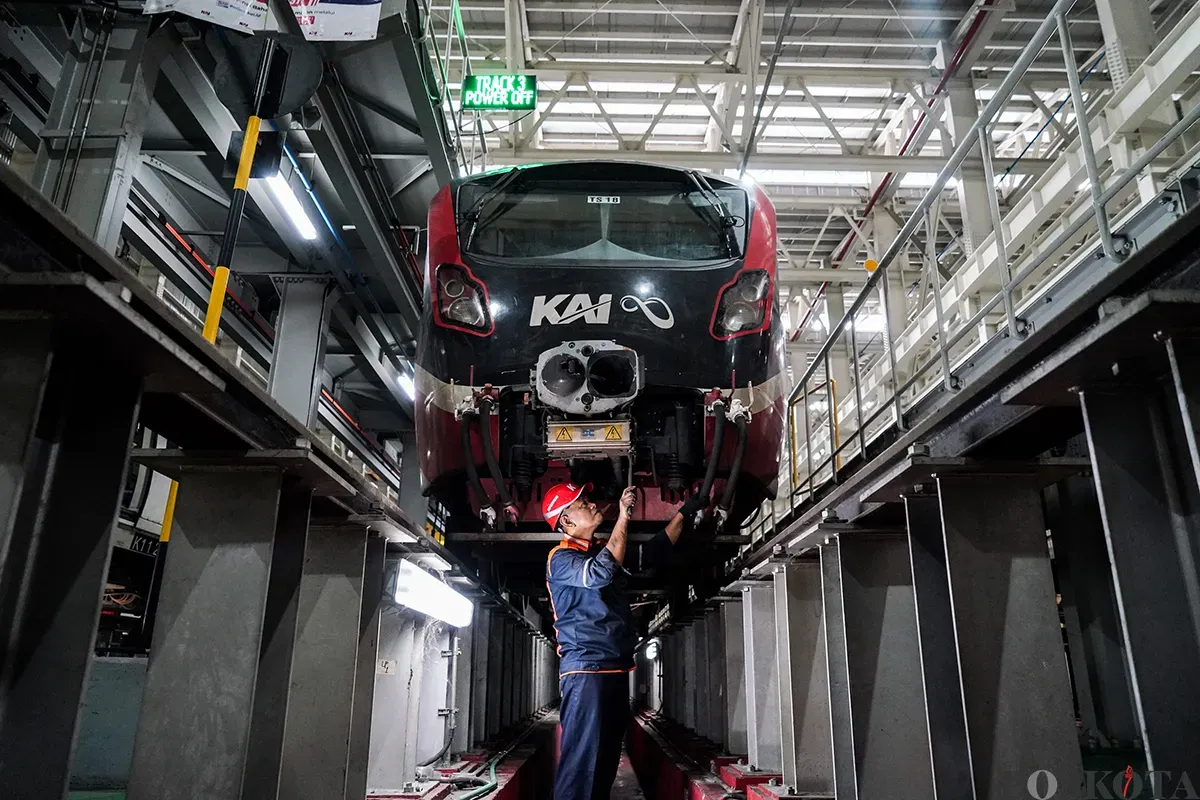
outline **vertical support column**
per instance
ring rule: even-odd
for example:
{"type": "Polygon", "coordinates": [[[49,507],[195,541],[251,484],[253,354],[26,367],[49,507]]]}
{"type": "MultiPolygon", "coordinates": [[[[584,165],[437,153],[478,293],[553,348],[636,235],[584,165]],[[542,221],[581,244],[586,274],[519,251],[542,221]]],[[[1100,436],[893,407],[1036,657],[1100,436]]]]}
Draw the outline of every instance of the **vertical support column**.
{"type": "Polygon", "coordinates": [[[683,646],[680,655],[680,664],[683,674],[682,723],[688,728],[695,731],[697,723],[696,703],[697,693],[696,689],[698,665],[695,661],[696,645],[696,632],[693,623],[689,622],[683,629],[683,646]]]}
{"type": "Polygon", "coordinates": [[[34,185],[110,253],[115,253],[133,179],[138,168],[142,141],[159,67],[171,42],[167,35],[150,36],[150,20],[103,11],[101,23],[92,13],[79,15],[72,34],[72,41],[57,86],[35,166],[34,185]]]}
{"type": "Polygon", "coordinates": [[[829,539],[820,546],[825,637],[830,703],[831,735],[834,781],[834,794],[841,800],[858,800],[858,784],[847,646],[847,629],[843,598],[843,574],[838,539],[829,539]]]}
{"type": "MultiPolygon", "coordinates": [[[[989,189],[980,173],[963,169],[959,171],[957,190],[963,223],[962,244],[967,255],[971,255],[992,232],[987,193],[989,189]]],[[[946,121],[952,139],[943,143],[943,154],[949,156],[978,118],[978,105],[975,92],[969,78],[952,80],[948,94],[946,121]]],[[[977,147],[967,157],[977,160],[981,157],[977,147]]]]}
{"type": "Polygon", "coordinates": [[[319,800],[341,796],[345,792],[360,625],[367,532],[363,525],[311,525],[299,595],[297,641],[293,662],[282,758],[280,797],[319,800]]]}
{"type": "Polygon", "coordinates": [[[1118,89],[1126,83],[1131,75],[1152,52],[1158,41],[1148,0],[1098,0],[1096,7],[1105,45],[1105,59],[1114,89],[1118,89]]]}
{"type": "Polygon", "coordinates": [[[904,535],[865,534],[838,536],[850,696],[854,722],[853,735],[856,758],[858,796],[919,800],[935,796],[925,709],[916,613],[907,541],[904,535]]]}
{"type": "Polygon", "coordinates": [[[722,608],[718,606],[709,610],[705,618],[708,648],[707,654],[708,678],[706,693],[709,699],[710,714],[709,723],[709,737],[713,742],[724,745],[727,740],[726,719],[727,721],[725,682],[724,670],[726,662],[724,656],[727,650],[723,635],[722,608]]]}
{"type": "Polygon", "coordinates": [[[456,630],[454,640],[456,644],[453,693],[454,701],[451,711],[451,723],[454,727],[454,733],[448,755],[463,753],[471,748],[470,731],[472,719],[472,699],[474,651],[479,638],[476,634],[477,628],[477,620],[473,620],[471,625],[456,630]]]}
{"type": "Polygon", "coordinates": [[[505,640],[504,636],[505,626],[504,614],[493,609],[490,613],[488,643],[488,656],[486,680],[486,731],[482,738],[488,741],[496,736],[503,726],[503,667],[505,640]]]}
{"type": "Polygon", "coordinates": [[[1200,587],[1196,525],[1197,497],[1195,430],[1197,390],[1194,365],[1176,362],[1175,399],[1156,392],[1081,393],[1086,430],[1114,581],[1138,727],[1143,735],[1148,769],[1200,774],[1200,732],[1195,723],[1195,709],[1200,706],[1200,587]]]}
{"type": "Polygon", "coordinates": [[[413,761],[411,769],[415,771],[417,764],[425,763],[439,754],[447,742],[450,719],[446,712],[453,687],[450,678],[451,662],[450,653],[454,629],[444,623],[431,618],[426,622],[427,638],[423,652],[424,658],[423,673],[419,686],[419,702],[414,705],[417,711],[416,736],[415,742],[410,751],[413,761]]]}
{"type": "Polygon", "coordinates": [[[1119,621],[1106,542],[1094,482],[1085,476],[1075,476],[1061,482],[1046,492],[1047,521],[1053,537],[1056,570],[1077,698],[1084,727],[1083,735],[1103,747],[1133,747],[1140,734],[1133,711],[1119,621]]]}
{"type": "Polygon", "coordinates": [[[419,451],[417,444],[415,431],[406,431],[401,434],[401,445],[400,482],[398,504],[419,526],[424,526],[427,520],[428,498],[424,496],[421,481],[419,451]]]}
{"type": "Polygon", "coordinates": [[[503,692],[501,724],[503,729],[507,729],[512,725],[516,718],[515,712],[516,658],[515,654],[517,633],[516,628],[511,619],[505,618],[504,623],[503,680],[503,692]]]}
{"type": "Polygon", "coordinates": [[[692,624],[694,650],[692,654],[692,660],[695,666],[694,674],[695,732],[703,737],[711,739],[710,728],[711,697],[709,693],[709,678],[708,633],[704,615],[697,618],[692,624]]]}
{"type": "Polygon", "coordinates": [[[955,643],[954,616],[952,612],[939,500],[935,493],[905,496],[906,519],[919,641],[927,731],[930,743],[933,778],[937,797],[953,797],[976,798],[963,704],[962,686],[955,643]]]}
{"type": "Polygon", "coordinates": [[[725,749],[727,753],[741,755],[747,753],[747,693],[743,604],[741,600],[730,600],[722,603],[719,611],[723,645],[724,711],[725,749]]]}
{"type": "Polygon", "coordinates": [[[779,688],[783,783],[796,792],[833,791],[832,752],[828,681],[824,635],[820,565],[816,562],[798,562],[775,567],[774,582],[776,649],[780,677],[779,688]]]}
{"type": "Polygon", "coordinates": [[[946,558],[975,788],[981,799],[1011,797],[1013,785],[1020,786],[1036,770],[1050,770],[1062,786],[1082,785],[1083,775],[1039,495],[1034,483],[1016,476],[992,477],[939,477],[938,481],[946,558]]]}
{"type": "Polygon", "coordinates": [[[470,716],[468,740],[470,747],[477,747],[488,738],[488,712],[490,697],[489,668],[491,664],[492,642],[492,610],[480,604],[476,607],[472,627],[475,632],[471,660],[470,716]]]}
{"type": "Polygon", "coordinates": [[[325,353],[325,342],[332,305],[334,286],[326,281],[306,278],[284,280],[268,386],[269,393],[282,407],[306,425],[311,425],[315,420],[325,353]]]}
{"type": "MultiPolygon", "coordinates": [[[[844,343],[838,343],[831,349],[829,361],[831,376],[835,382],[839,398],[846,396],[845,392],[851,389],[848,351],[844,343]]],[[[845,314],[845,305],[843,291],[839,283],[834,282],[829,284],[826,288],[825,296],[829,327],[835,326],[845,314]]]]}
{"type": "Polygon", "coordinates": [[[194,797],[197,785],[205,787],[205,795],[216,800],[239,798],[245,766],[264,625],[270,565],[278,518],[294,519],[311,499],[307,493],[287,498],[288,508],[281,508],[282,473],[274,469],[206,472],[188,469],[180,480],[170,555],[165,567],[132,765],[128,795],[131,800],[181,800],[194,797]]]}
{"type": "Polygon", "coordinates": [[[766,772],[781,772],[783,759],[780,729],[780,677],[776,646],[775,598],[773,585],[765,584],[743,589],[744,635],[745,646],[748,752],[750,767],[766,772]]]}
{"type": "Polygon", "coordinates": [[[373,715],[374,693],[379,651],[379,640],[386,581],[386,539],[379,535],[372,535],[367,539],[363,575],[363,583],[354,685],[345,796],[346,800],[358,800],[365,797],[367,789],[371,727],[373,715]]]}
{"type": "Polygon", "coordinates": [[[280,510],[273,544],[260,654],[254,694],[254,708],[250,728],[245,771],[242,778],[241,797],[275,798],[279,794],[283,747],[300,608],[300,589],[303,578],[309,527],[311,502],[304,502],[304,489],[291,480],[285,478],[281,494],[280,510]]]}
{"type": "Polygon", "coordinates": [[[83,696],[88,684],[96,631],[109,561],[111,535],[127,469],[129,445],[139,406],[141,381],[94,352],[86,352],[83,341],[55,343],[51,326],[34,320],[0,320],[0,632],[5,645],[0,650],[0,769],[6,797],[31,800],[65,795],[83,696]]]}
{"type": "MultiPolygon", "coordinates": [[[[889,282],[888,297],[888,316],[890,341],[897,342],[907,326],[907,301],[906,292],[909,281],[909,264],[906,250],[902,249],[900,253],[888,268],[886,277],[889,282]]],[[[876,208],[872,214],[873,226],[876,243],[875,252],[881,256],[887,249],[899,233],[899,226],[890,208],[876,208]]],[[[848,396],[849,387],[838,392],[843,396],[848,396]]]]}
{"type": "Polygon", "coordinates": [[[420,710],[421,685],[423,680],[427,622],[423,616],[394,608],[381,617],[379,648],[380,671],[376,678],[370,741],[368,785],[377,789],[399,789],[413,777],[418,722],[420,710]]]}

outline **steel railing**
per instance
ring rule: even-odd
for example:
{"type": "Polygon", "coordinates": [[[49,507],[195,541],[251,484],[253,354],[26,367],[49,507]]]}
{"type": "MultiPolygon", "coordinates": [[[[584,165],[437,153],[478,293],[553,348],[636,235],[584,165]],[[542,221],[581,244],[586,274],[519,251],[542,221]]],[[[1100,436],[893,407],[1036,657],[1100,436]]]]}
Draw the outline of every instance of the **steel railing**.
{"type": "MultiPolygon", "coordinates": [[[[775,523],[830,484],[838,485],[847,461],[857,456],[869,461],[868,444],[889,429],[903,434],[912,406],[938,388],[955,393],[966,385],[956,371],[981,347],[999,334],[1019,339],[1028,334],[1022,314],[1044,288],[1084,262],[1089,247],[1078,241],[1081,234],[1094,236],[1104,257],[1117,261],[1128,257],[1135,244],[1114,233],[1108,207],[1125,195],[1135,180],[1200,118],[1200,104],[1185,110],[1181,118],[1155,143],[1125,169],[1113,175],[1105,186],[1092,136],[1110,134],[1105,128],[1091,129],[1066,15],[1072,0],[1058,0],[970,128],[964,135],[841,319],[832,323],[827,337],[787,398],[788,421],[780,484],[790,484],[791,493],[779,492],[780,500],[765,502],[756,519],[746,526],[755,539],[770,532],[775,523]],[[999,203],[988,128],[1009,101],[1031,65],[1056,34],[1068,77],[1069,94],[1075,117],[1075,142],[1064,142],[1060,159],[1082,158],[1091,208],[1078,213],[1048,242],[1027,241],[1018,270],[1010,259],[1009,244],[1019,244],[1008,238],[999,203]],[[988,279],[997,289],[970,314],[960,310],[955,325],[947,308],[936,253],[938,205],[948,182],[975,147],[981,151],[995,255],[988,279]],[[932,346],[919,351],[920,340],[902,355],[897,345],[907,331],[907,315],[897,338],[890,293],[898,289],[888,278],[889,270],[923,224],[925,228],[925,256],[933,316],[932,346]],[[865,368],[858,338],[873,298],[883,318],[884,353],[865,368]],[[846,357],[852,386],[842,392],[841,409],[832,378],[831,360],[846,357]],[[825,408],[814,425],[810,397],[823,389],[825,408]],[[797,423],[796,410],[802,406],[803,426],[797,423]],[[817,388],[809,388],[816,377],[822,381],[817,388]]],[[[1200,30],[1200,15],[1194,11],[1183,21],[1200,30]]],[[[917,308],[916,323],[919,327],[929,306],[917,308]]],[[[1071,204],[1063,203],[1063,211],[1070,217],[1071,204]]],[[[962,293],[953,300],[962,308],[962,293]]],[[[967,258],[963,270],[973,265],[967,258]]]]}

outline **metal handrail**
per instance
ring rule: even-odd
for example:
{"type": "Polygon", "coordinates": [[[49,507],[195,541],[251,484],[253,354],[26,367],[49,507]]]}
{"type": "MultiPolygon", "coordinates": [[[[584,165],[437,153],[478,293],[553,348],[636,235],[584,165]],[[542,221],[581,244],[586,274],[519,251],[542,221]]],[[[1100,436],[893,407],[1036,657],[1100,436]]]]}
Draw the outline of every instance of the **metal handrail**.
{"type": "MultiPolygon", "coordinates": [[[[846,313],[837,321],[802,376],[787,397],[789,470],[792,488],[788,504],[794,506],[803,491],[811,501],[818,486],[814,477],[829,466],[832,483],[838,484],[842,453],[856,448],[866,461],[869,431],[889,410],[897,430],[905,430],[903,397],[936,365],[941,367],[945,390],[955,391],[961,388],[952,370],[951,351],[1003,302],[1007,333],[1016,339],[1026,335],[1024,322],[1017,317],[1013,293],[1093,221],[1097,224],[1103,254],[1118,261],[1128,255],[1119,236],[1112,234],[1106,207],[1184,132],[1200,120],[1200,104],[1188,111],[1175,125],[1105,188],[1099,171],[1066,19],[1067,0],[1058,0],[969,130],[964,134],[936,178],[895,237],[846,313]],[[1047,244],[1040,246],[1015,275],[1009,260],[995,187],[987,129],[1009,100],[1028,68],[1056,31],[1064,57],[1091,199],[1090,212],[1080,213],[1047,244]],[[940,278],[934,261],[929,265],[938,337],[936,351],[901,382],[892,331],[887,272],[923,220],[927,227],[927,249],[933,248],[937,204],[949,179],[977,145],[983,153],[985,172],[1001,288],[953,332],[946,323],[940,278]],[[857,431],[843,442],[830,435],[830,457],[813,465],[811,426],[808,411],[809,382],[821,367],[829,378],[831,354],[871,297],[877,289],[883,314],[888,385],[877,383],[868,391],[891,390],[890,402],[880,401],[876,410],[864,419],[864,391],[855,336],[849,336],[857,431]],[[801,482],[797,469],[798,432],[794,420],[795,407],[804,398],[808,478],[801,482]]],[[[837,418],[836,405],[830,404],[830,418],[837,418]]]]}

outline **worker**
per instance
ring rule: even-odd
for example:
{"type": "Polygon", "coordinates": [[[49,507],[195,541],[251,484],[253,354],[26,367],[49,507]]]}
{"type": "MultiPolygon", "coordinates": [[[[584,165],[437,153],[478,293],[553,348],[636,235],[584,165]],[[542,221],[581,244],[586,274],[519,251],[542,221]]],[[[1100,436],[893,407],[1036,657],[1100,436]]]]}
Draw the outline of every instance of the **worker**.
{"type": "MultiPolygon", "coordinates": [[[[543,515],[553,530],[562,534],[564,539],[548,555],[546,573],[554,612],[560,662],[560,708],[561,744],[553,800],[607,800],[618,769],[624,734],[629,723],[629,686],[627,673],[633,669],[637,636],[630,606],[623,593],[628,572],[624,567],[627,545],[627,530],[636,502],[636,489],[628,486],[621,495],[616,523],[606,542],[595,538],[604,516],[586,494],[593,486],[564,483],[550,488],[543,501],[543,515]]],[[[707,504],[707,499],[694,494],[648,545],[651,552],[668,551],[678,541],[687,520],[707,504]]]]}

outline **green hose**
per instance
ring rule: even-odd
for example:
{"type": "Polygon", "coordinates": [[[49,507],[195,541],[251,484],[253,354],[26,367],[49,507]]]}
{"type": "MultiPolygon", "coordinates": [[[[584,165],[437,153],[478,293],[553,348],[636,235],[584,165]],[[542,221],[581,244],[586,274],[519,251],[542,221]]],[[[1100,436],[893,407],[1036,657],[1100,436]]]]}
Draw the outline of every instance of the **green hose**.
{"type": "Polygon", "coordinates": [[[498,784],[497,772],[497,768],[500,758],[498,757],[489,763],[489,782],[486,784],[462,796],[459,800],[474,800],[488,794],[496,789],[498,784]]]}
{"type": "Polygon", "coordinates": [[[458,800],[476,800],[494,791],[498,787],[497,767],[508,755],[514,751],[541,722],[548,712],[547,708],[535,715],[527,728],[515,739],[510,743],[508,747],[489,762],[489,779],[488,783],[461,796],[458,800]]]}

